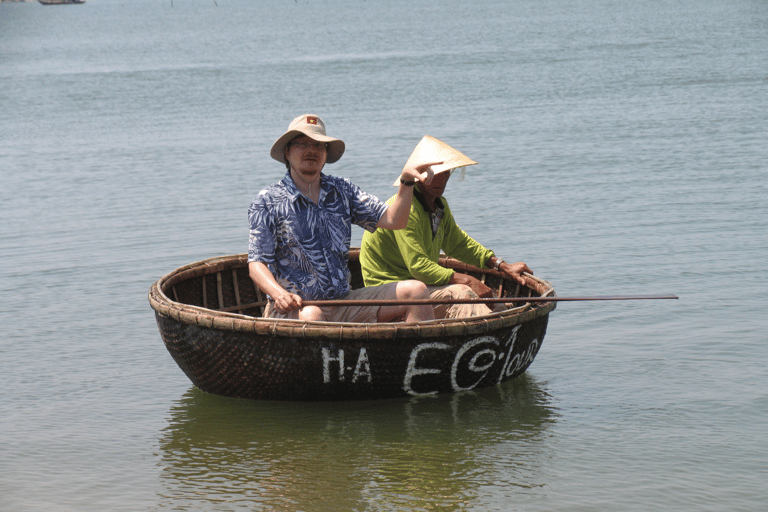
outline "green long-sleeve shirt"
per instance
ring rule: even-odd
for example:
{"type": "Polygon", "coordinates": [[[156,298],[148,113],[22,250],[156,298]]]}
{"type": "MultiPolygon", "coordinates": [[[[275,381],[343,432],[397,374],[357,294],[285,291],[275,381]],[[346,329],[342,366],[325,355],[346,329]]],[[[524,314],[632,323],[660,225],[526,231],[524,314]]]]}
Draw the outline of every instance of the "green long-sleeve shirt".
{"type": "MultiPolygon", "coordinates": [[[[367,231],[363,234],[360,256],[363,278],[366,286],[372,286],[409,279],[417,279],[429,285],[443,285],[448,283],[455,271],[439,266],[438,261],[441,250],[447,255],[480,268],[486,268],[485,264],[494,253],[484,247],[464,232],[456,223],[445,198],[438,198],[438,203],[445,211],[434,237],[429,212],[415,194],[411,208],[407,227],[400,230],[390,230],[379,228],[372,233],[367,231]]],[[[394,197],[387,202],[392,203],[394,197]]]]}

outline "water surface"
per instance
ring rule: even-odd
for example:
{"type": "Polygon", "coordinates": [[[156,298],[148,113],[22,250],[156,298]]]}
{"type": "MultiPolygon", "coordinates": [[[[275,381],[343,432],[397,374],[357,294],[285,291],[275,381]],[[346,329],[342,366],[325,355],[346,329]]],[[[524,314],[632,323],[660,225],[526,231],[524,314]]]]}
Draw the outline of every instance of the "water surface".
{"type": "Polygon", "coordinates": [[[630,3],[609,1],[407,2],[192,0],[92,0],[83,5],[48,7],[35,3],[0,4],[0,375],[0,510],[758,510],[764,504],[768,437],[766,278],[768,94],[768,4],[749,0],[630,3]],[[206,395],[193,387],[163,347],[146,295],[151,283],[176,267],[208,257],[246,252],[248,205],[259,189],[283,176],[283,167],[269,158],[268,149],[296,115],[311,112],[323,117],[331,134],[347,141],[347,153],[326,171],[347,177],[384,200],[396,191],[390,185],[422,135],[437,136],[481,163],[468,169],[466,181],[450,181],[446,194],[461,227],[507,260],[525,261],[561,295],[676,293],[680,301],[561,304],[552,315],[542,350],[524,377],[496,388],[436,398],[331,405],[251,402],[206,395]]]}

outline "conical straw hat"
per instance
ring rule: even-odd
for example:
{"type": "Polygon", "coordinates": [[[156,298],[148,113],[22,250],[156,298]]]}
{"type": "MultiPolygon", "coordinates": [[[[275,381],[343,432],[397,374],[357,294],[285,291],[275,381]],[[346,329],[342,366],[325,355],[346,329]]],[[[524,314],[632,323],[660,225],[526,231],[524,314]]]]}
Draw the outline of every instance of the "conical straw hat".
{"type": "MultiPolygon", "coordinates": [[[[421,140],[416,147],[407,161],[406,166],[410,165],[417,166],[426,163],[438,161],[442,161],[444,163],[432,166],[432,171],[436,174],[441,172],[450,171],[460,167],[464,167],[477,164],[477,161],[472,160],[462,153],[445,143],[433,137],[426,135],[421,140]]],[[[399,186],[400,182],[398,178],[394,183],[395,186],[399,186]]]]}

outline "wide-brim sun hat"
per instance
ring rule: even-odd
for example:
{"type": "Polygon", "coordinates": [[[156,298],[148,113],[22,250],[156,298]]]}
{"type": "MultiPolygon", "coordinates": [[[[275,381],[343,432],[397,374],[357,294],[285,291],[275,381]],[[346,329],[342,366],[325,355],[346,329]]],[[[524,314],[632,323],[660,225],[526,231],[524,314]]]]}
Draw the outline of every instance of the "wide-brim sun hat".
{"type": "MultiPolygon", "coordinates": [[[[427,163],[439,161],[443,162],[442,164],[434,165],[431,168],[434,174],[448,171],[452,172],[478,163],[449,145],[433,137],[426,135],[419,142],[407,161],[406,166],[412,165],[417,166],[427,163]]],[[[392,185],[399,186],[400,182],[399,177],[392,185]]]]}
{"type": "Polygon", "coordinates": [[[290,124],[287,131],[273,144],[270,153],[271,157],[279,162],[286,163],[284,148],[293,138],[301,135],[305,135],[319,142],[324,142],[328,144],[326,159],[326,163],[333,163],[339,160],[345,151],[345,144],[342,140],[327,136],[325,126],[323,122],[318,116],[310,114],[305,114],[294,119],[290,124]]]}

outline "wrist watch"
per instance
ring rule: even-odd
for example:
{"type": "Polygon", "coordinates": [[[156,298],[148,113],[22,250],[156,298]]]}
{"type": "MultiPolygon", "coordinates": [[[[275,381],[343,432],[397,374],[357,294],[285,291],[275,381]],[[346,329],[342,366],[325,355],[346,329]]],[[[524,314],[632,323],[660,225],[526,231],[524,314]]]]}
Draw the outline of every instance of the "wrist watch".
{"type": "Polygon", "coordinates": [[[496,262],[493,268],[495,270],[499,271],[500,269],[500,265],[505,261],[499,258],[496,258],[496,262]]]}

